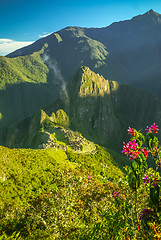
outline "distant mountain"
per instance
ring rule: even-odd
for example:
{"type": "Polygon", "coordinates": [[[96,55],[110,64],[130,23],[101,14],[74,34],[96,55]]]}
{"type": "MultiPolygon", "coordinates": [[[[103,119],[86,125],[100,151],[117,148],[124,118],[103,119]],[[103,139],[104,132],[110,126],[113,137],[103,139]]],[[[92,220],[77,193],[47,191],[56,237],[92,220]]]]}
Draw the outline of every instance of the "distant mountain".
{"type": "MultiPolygon", "coordinates": [[[[114,23],[107,27],[103,28],[90,28],[68,27],[39,40],[31,45],[13,52],[6,57],[0,57],[0,129],[9,128],[12,124],[22,120],[43,109],[49,114],[63,108],[69,117],[72,129],[82,132],[87,138],[104,145],[117,145],[116,140],[119,131],[121,137],[123,132],[129,125],[140,128],[159,119],[160,105],[161,79],[161,69],[160,65],[161,59],[161,15],[151,10],[146,13],[135,17],[130,20],[114,23]],[[146,91],[146,90],[154,94],[154,96],[146,91]],[[139,90],[140,87],[145,90],[139,90]],[[104,84],[107,88],[105,91],[104,84]]],[[[6,141],[4,134],[2,143],[6,141]]]]}
{"type": "Polygon", "coordinates": [[[102,75],[107,79],[108,79],[144,88],[160,96],[161,84],[161,69],[160,65],[161,59],[161,15],[151,10],[142,15],[139,15],[129,20],[114,23],[107,27],[103,28],[90,28],[70,27],[63,29],[44,38],[39,40],[33,44],[8,55],[8,57],[16,57],[22,55],[30,54],[41,49],[45,43],[49,44],[44,53],[52,60],[55,59],[65,80],[67,82],[80,66],[84,65],[90,67],[90,69],[102,75]]]}

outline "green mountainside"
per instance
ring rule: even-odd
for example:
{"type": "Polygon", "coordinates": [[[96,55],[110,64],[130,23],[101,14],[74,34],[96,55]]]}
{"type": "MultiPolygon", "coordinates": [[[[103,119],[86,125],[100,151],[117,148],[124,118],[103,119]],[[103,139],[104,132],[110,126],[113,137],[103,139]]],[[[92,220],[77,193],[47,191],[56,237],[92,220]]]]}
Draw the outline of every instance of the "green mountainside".
{"type": "MultiPolygon", "coordinates": [[[[13,52],[6,57],[0,57],[0,183],[0,239],[15,239],[19,240],[42,239],[78,239],[82,240],[91,239],[131,239],[136,239],[136,235],[141,237],[137,239],[146,239],[146,229],[148,228],[148,236],[159,236],[160,227],[157,222],[153,226],[153,217],[149,226],[138,221],[139,213],[145,206],[144,201],[147,195],[142,188],[140,194],[134,194],[134,179],[136,179],[138,169],[133,161],[132,165],[135,175],[130,178],[124,177],[125,165],[131,165],[121,153],[122,142],[128,140],[126,128],[131,127],[140,130],[155,123],[161,127],[161,104],[160,99],[161,81],[161,69],[159,65],[161,58],[160,48],[161,34],[161,15],[151,10],[146,13],[135,17],[130,20],[116,23],[104,28],[90,28],[68,27],[39,40],[31,45],[13,52]],[[135,226],[133,217],[138,204],[139,210],[135,223],[140,224],[135,226]],[[132,184],[133,190],[129,191],[128,180],[132,184]]],[[[154,191],[156,186],[152,186],[153,194],[159,198],[159,190],[154,191]]],[[[152,157],[147,165],[153,166],[152,157]]],[[[141,157],[146,151],[142,148],[141,157]]],[[[158,144],[157,139],[153,138],[154,143],[158,144]]],[[[141,174],[138,181],[142,181],[141,174]]],[[[156,184],[160,181],[156,178],[156,184]]]]}
{"type": "Polygon", "coordinates": [[[59,34],[55,33],[49,37],[49,41],[45,42],[39,46],[38,51],[32,51],[32,53],[24,56],[20,56],[13,58],[0,57],[0,106],[1,120],[0,129],[6,128],[15,122],[28,116],[37,110],[51,103],[58,98],[61,90],[69,79],[78,69],[82,64],[86,63],[86,65],[92,64],[93,68],[101,67],[104,63],[105,58],[108,54],[105,47],[100,43],[85,36],[81,30],[73,29],[73,31],[69,31],[70,44],[66,50],[66,42],[62,40],[59,34]],[[68,62],[62,62],[64,53],[68,56],[68,62]],[[72,61],[75,54],[80,59],[77,61],[72,61]],[[74,54],[72,53],[72,49],[76,49],[74,54]],[[80,52],[79,57],[76,52],[80,52]],[[72,66],[68,66],[73,62],[72,66]]]}
{"type": "Polygon", "coordinates": [[[143,88],[160,96],[160,89],[161,85],[160,80],[161,76],[161,72],[159,63],[161,59],[160,49],[161,33],[160,35],[161,23],[161,15],[151,10],[142,15],[139,15],[129,20],[114,23],[109,26],[102,28],[90,28],[68,27],[37,41],[31,45],[16,51],[8,55],[8,57],[26,56],[42,49],[45,44],[49,45],[45,50],[45,55],[47,55],[51,63],[54,59],[60,68],[62,75],[67,82],[69,80],[81,65],[88,66],[93,71],[102,75],[107,79],[143,88]]]}
{"type": "MultiPolygon", "coordinates": [[[[93,212],[93,206],[97,207],[98,203],[100,211],[103,211],[108,200],[112,198],[113,189],[119,188],[116,183],[124,175],[122,171],[125,163],[123,157],[93,143],[83,137],[80,133],[68,129],[69,119],[63,110],[59,110],[50,117],[43,111],[41,111],[39,122],[40,129],[36,132],[34,126],[38,127],[34,119],[30,119],[32,124],[28,133],[32,145],[40,149],[25,149],[21,148],[11,149],[0,146],[0,163],[1,167],[0,172],[0,239],[70,239],[75,234],[81,236],[83,228],[85,231],[87,223],[93,224],[97,219],[99,215],[98,211],[93,212]],[[81,213],[86,212],[86,217],[81,213]],[[115,161],[119,158],[119,164],[115,161]]],[[[8,140],[12,142],[13,134],[8,140]]],[[[74,239],[78,239],[77,235],[74,239]]]]}
{"type": "MultiPolygon", "coordinates": [[[[124,218],[125,207],[128,207],[126,213],[129,220],[131,213],[131,200],[129,203],[129,197],[131,193],[128,188],[127,182],[127,178],[124,178],[124,166],[129,164],[126,157],[93,143],[85,138],[81,134],[70,129],[70,119],[66,113],[60,108],[56,113],[52,113],[50,117],[43,111],[36,116],[26,119],[26,127],[29,122],[28,136],[23,135],[18,129],[13,128],[8,140],[13,142],[17,141],[16,137],[20,137],[24,144],[30,139],[28,143],[32,144],[32,148],[28,149],[20,148],[8,149],[10,148],[0,146],[0,239],[7,239],[27,240],[36,239],[90,239],[100,239],[104,240],[123,235],[122,230],[125,223],[119,220],[124,218]],[[125,205],[120,209],[120,202],[125,205]],[[18,136],[17,129],[22,135],[18,136]]],[[[97,75],[97,81],[99,77],[103,84],[105,80],[97,75]]],[[[89,73],[89,68],[82,68],[89,73]]],[[[147,232],[141,232],[142,236],[147,232]]],[[[149,234],[153,234],[152,229],[149,234]]],[[[101,92],[97,91],[97,94],[101,92]]]]}
{"type": "Polygon", "coordinates": [[[0,213],[0,239],[71,239],[73,236],[76,240],[80,237],[86,228],[87,224],[91,224],[91,228],[99,217],[99,211],[107,211],[106,210],[106,203],[110,201],[113,197],[113,191],[119,188],[116,182],[124,176],[124,166],[126,162],[123,156],[105,148],[95,144],[83,137],[81,133],[73,131],[69,128],[70,124],[70,119],[66,113],[61,109],[49,116],[42,110],[29,117],[3,132],[2,138],[5,139],[5,145],[17,148],[11,149],[0,146],[0,213]],[[97,212],[97,204],[99,209],[97,212]],[[28,147],[28,149],[21,148],[28,147]]]}
{"type": "Polygon", "coordinates": [[[96,73],[98,73],[106,79],[120,83],[136,86],[143,89],[147,89],[150,92],[160,97],[161,77],[161,72],[159,64],[161,57],[159,49],[161,37],[160,31],[161,15],[151,10],[146,13],[135,17],[130,20],[111,24],[111,25],[105,28],[90,28],[68,27],[39,40],[31,45],[13,52],[6,57],[0,57],[0,129],[7,128],[12,124],[31,115],[36,111],[41,109],[58,99],[61,91],[71,79],[81,66],[86,66],[96,73]]]}
{"type": "Polygon", "coordinates": [[[63,108],[69,117],[71,129],[79,131],[87,138],[99,144],[110,147],[114,147],[116,149],[121,148],[123,139],[126,139],[126,132],[128,127],[131,126],[140,129],[154,121],[160,123],[160,102],[158,98],[145,91],[125,85],[119,84],[114,81],[105,80],[102,76],[93,72],[87,67],[81,67],[73,78],[69,83],[67,87],[68,99],[62,97],[60,102],[58,101],[45,108],[45,110],[49,115],[60,108],[63,108]]]}
{"type": "Polygon", "coordinates": [[[82,65],[88,66],[92,69],[100,69],[104,68],[106,58],[108,57],[108,52],[106,47],[100,42],[90,38],[90,37],[86,36],[84,28],[74,27],[69,27],[62,30],[56,33],[51,34],[46,38],[41,39],[37,41],[33,44],[23,49],[17,51],[8,55],[8,57],[27,56],[25,55],[31,54],[36,51],[40,51],[45,45],[46,47],[43,54],[42,59],[44,60],[51,70],[55,64],[55,61],[60,69],[63,77],[67,82],[78,69],[82,65]]]}
{"type": "Polygon", "coordinates": [[[1,75],[0,89],[2,90],[6,89],[7,86],[13,84],[18,84],[23,82],[35,83],[39,84],[40,83],[46,83],[47,81],[47,74],[49,71],[46,65],[41,61],[40,52],[38,53],[40,54],[37,53],[23,57],[13,58],[0,57],[0,77],[1,75]]]}
{"type": "MultiPolygon", "coordinates": [[[[139,129],[156,121],[160,125],[160,103],[158,98],[145,91],[132,87],[124,85],[119,85],[117,82],[106,80],[101,76],[93,72],[87,67],[81,67],[74,76],[64,90],[60,95],[60,99],[57,100],[43,109],[45,111],[39,111],[24,120],[17,123],[8,129],[1,131],[0,138],[0,144],[9,147],[21,147],[38,148],[46,139],[46,141],[52,138],[50,134],[42,131],[44,128],[42,119],[45,119],[49,122],[47,124],[53,128],[53,124],[58,124],[63,127],[70,127],[72,130],[80,132],[86,138],[98,144],[111,148],[120,152],[122,147],[122,143],[126,138],[126,133],[129,126],[139,129]]],[[[60,135],[62,134],[62,130],[60,130],[60,135]]]]}

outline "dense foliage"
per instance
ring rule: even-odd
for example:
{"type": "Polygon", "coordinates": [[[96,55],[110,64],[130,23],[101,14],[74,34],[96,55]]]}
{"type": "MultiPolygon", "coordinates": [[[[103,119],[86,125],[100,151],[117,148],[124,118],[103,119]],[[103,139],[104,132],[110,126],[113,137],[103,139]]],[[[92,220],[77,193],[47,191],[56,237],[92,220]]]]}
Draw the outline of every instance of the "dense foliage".
{"type": "Polygon", "coordinates": [[[42,51],[40,51],[31,55],[14,58],[12,58],[0,57],[0,90],[5,89],[8,85],[12,84],[16,84],[24,82],[35,83],[46,83],[47,81],[47,74],[49,71],[47,67],[42,61],[40,55],[43,51],[43,48],[42,51]]]}
{"type": "Polygon", "coordinates": [[[154,123],[151,127],[147,127],[147,133],[144,137],[142,133],[130,128],[128,130],[132,137],[131,141],[123,144],[123,152],[130,157],[131,166],[126,167],[127,175],[124,177],[122,172],[114,165],[114,161],[106,149],[97,146],[96,151],[88,154],[84,154],[75,152],[69,147],[66,151],[54,148],[50,148],[43,150],[8,149],[1,146],[1,155],[0,159],[2,168],[0,172],[1,190],[0,201],[1,205],[0,218],[1,216],[0,227],[1,235],[0,239],[98,239],[161,239],[161,200],[160,196],[161,178],[158,171],[160,166],[160,148],[158,140],[155,135],[158,131],[158,127],[154,123]],[[148,167],[148,158],[153,158],[156,165],[156,170],[148,167]]]}
{"type": "Polygon", "coordinates": [[[0,173],[0,223],[1,239],[9,238],[16,239],[16,235],[23,239],[47,239],[51,237],[57,239],[69,238],[76,232],[79,236],[84,228],[89,224],[94,224],[95,220],[99,218],[98,204],[100,211],[105,204],[106,199],[110,193],[112,199],[111,185],[113,189],[114,184],[106,181],[107,177],[115,181],[123,175],[119,168],[115,166],[111,156],[106,150],[98,146],[94,153],[84,154],[74,152],[69,148],[66,152],[60,149],[52,148],[43,150],[21,149],[10,149],[3,147],[0,148],[0,162],[1,166],[0,173]],[[109,170],[112,166],[115,170],[115,174],[109,170]],[[100,200],[103,204],[99,203],[100,200]]]}

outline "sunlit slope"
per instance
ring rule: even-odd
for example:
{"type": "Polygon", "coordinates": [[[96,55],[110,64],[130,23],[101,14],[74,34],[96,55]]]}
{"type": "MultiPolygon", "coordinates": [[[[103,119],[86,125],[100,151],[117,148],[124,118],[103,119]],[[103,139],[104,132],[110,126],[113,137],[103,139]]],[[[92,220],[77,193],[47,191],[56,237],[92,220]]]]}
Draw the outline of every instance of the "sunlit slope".
{"type": "Polygon", "coordinates": [[[55,100],[58,96],[58,91],[59,87],[55,88],[55,84],[48,81],[49,68],[48,68],[41,59],[40,55],[42,54],[43,50],[42,51],[23,57],[12,58],[0,57],[0,111],[1,115],[0,125],[0,129],[7,127],[19,120],[24,118],[39,109],[45,106],[55,100]]]}
{"type": "Polygon", "coordinates": [[[42,61],[40,55],[41,52],[37,53],[34,53],[34,54],[23,57],[12,58],[0,57],[0,80],[1,78],[0,85],[0,90],[5,89],[8,85],[13,84],[17,84],[22,82],[37,83],[46,83],[47,81],[47,74],[49,71],[47,67],[42,61]]]}
{"type": "Polygon", "coordinates": [[[106,58],[108,58],[108,48],[101,43],[101,42],[96,40],[89,37],[85,34],[85,29],[77,27],[68,27],[50,35],[45,38],[41,39],[37,41],[33,44],[8,55],[10,57],[25,56],[32,53],[36,51],[40,51],[45,44],[47,46],[44,51],[43,57],[47,64],[51,70],[56,60],[57,66],[60,70],[66,82],[72,77],[72,75],[76,72],[80,66],[84,65],[89,66],[92,70],[100,69],[104,69],[106,65],[106,58]]]}
{"type": "Polygon", "coordinates": [[[113,157],[106,149],[92,143],[91,143],[84,138],[84,145],[89,145],[88,149],[84,150],[79,150],[74,149],[72,144],[67,143],[59,137],[59,141],[56,141],[58,146],[51,147],[47,147],[44,149],[35,150],[31,149],[11,149],[4,147],[0,147],[0,163],[1,167],[0,172],[0,187],[1,191],[0,198],[0,206],[1,210],[6,207],[10,210],[14,207],[26,204],[29,200],[34,198],[44,192],[55,187],[59,182],[54,182],[54,178],[56,179],[58,175],[63,174],[64,170],[68,171],[73,170],[81,171],[83,169],[103,182],[108,179],[117,179],[124,175],[116,165],[116,163],[113,157]],[[61,148],[62,144],[66,149],[61,148]],[[112,167],[113,171],[110,171],[112,167]]]}

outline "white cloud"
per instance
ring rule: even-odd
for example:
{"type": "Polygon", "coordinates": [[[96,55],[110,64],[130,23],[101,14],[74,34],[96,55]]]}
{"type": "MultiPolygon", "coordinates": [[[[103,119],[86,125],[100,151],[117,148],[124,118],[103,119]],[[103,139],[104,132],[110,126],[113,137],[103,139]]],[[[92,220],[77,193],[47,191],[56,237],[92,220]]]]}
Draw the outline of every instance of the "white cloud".
{"type": "Polygon", "coordinates": [[[34,42],[28,41],[30,42],[16,41],[15,41],[11,39],[0,39],[0,55],[4,55],[3,56],[18,49],[29,45],[33,43],[34,42]]]}
{"type": "Polygon", "coordinates": [[[53,33],[44,32],[43,34],[39,35],[39,38],[43,38],[48,36],[53,33]]]}

